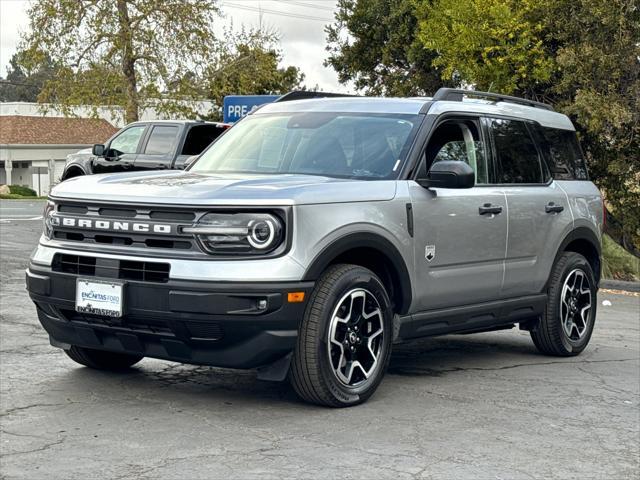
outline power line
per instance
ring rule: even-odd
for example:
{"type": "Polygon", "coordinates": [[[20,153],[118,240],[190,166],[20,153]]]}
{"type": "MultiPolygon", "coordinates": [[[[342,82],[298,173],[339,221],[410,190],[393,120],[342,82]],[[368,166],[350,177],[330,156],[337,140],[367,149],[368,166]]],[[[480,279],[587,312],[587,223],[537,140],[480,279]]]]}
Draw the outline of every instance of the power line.
{"type": "Polygon", "coordinates": [[[304,7],[313,8],[326,11],[333,12],[335,8],[323,6],[310,4],[304,2],[288,0],[271,0],[273,1],[284,4],[301,6],[304,7]]]}
{"type": "Polygon", "coordinates": [[[222,6],[228,6],[234,8],[261,13],[265,13],[282,16],[301,19],[310,20],[320,21],[325,22],[331,22],[334,20],[321,17],[314,16],[302,14],[298,14],[268,9],[236,4],[225,2],[222,6]]]}

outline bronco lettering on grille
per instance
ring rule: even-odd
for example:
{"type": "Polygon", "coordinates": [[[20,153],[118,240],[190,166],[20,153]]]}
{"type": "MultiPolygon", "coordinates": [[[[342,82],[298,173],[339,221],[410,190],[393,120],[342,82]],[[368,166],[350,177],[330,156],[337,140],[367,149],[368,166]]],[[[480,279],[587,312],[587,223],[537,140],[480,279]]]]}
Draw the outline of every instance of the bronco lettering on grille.
{"type": "Polygon", "coordinates": [[[60,227],[112,231],[137,232],[145,232],[163,234],[172,234],[174,226],[167,224],[163,224],[140,222],[102,220],[86,219],[81,219],[70,217],[53,216],[50,221],[53,227],[60,227]]]}

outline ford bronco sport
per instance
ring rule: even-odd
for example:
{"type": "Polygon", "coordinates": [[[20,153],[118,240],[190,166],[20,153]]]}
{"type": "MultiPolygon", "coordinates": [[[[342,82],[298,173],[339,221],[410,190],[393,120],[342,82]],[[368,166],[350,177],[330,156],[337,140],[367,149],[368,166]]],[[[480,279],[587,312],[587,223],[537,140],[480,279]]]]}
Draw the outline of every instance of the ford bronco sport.
{"type": "Polygon", "coordinates": [[[274,102],[253,112],[217,140],[185,171],[116,173],[73,178],[54,187],[44,213],[44,231],[26,273],[27,286],[50,342],[78,363],[100,369],[126,369],[146,356],[188,363],[257,370],[260,379],[283,380],[288,377],[300,398],[327,406],[350,406],[367,400],[381,383],[394,343],[425,336],[495,330],[516,326],[529,331],[537,349],[546,355],[575,356],[586,348],[595,325],[603,213],[601,196],[589,179],[571,120],[544,104],[500,95],[442,89],[431,98],[330,98],[274,102]]]}

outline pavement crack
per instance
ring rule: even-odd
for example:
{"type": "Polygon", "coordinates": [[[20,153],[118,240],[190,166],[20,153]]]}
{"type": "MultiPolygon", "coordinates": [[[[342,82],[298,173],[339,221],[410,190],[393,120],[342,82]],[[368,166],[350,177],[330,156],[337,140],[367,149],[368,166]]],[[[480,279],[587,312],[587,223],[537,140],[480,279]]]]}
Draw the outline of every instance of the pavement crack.
{"type": "Polygon", "coordinates": [[[524,363],[495,367],[456,367],[441,369],[436,369],[417,367],[410,367],[398,365],[389,367],[388,374],[393,375],[418,375],[422,374],[431,375],[436,375],[444,373],[472,371],[498,371],[524,367],[551,365],[581,364],[604,363],[634,361],[638,361],[638,358],[627,358],[623,359],[595,360],[571,361],[560,361],[540,362],[524,363]]]}

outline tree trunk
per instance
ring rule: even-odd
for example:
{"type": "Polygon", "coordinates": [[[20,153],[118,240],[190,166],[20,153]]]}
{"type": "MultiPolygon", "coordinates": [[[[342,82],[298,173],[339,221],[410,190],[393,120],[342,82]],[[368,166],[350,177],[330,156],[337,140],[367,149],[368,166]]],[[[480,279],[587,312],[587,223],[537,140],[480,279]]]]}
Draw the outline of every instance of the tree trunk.
{"type": "Polygon", "coordinates": [[[119,38],[122,50],[122,72],[124,76],[126,84],[127,99],[125,107],[125,118],[127,124],[139,120],[139,101],[137,89],[137,79],[135,69],[135,56],[133,51],[133,47],[131,25],[129,15],[127,8],[127,0],[117,0],[117,5],[119,24],[119,38]]]}

